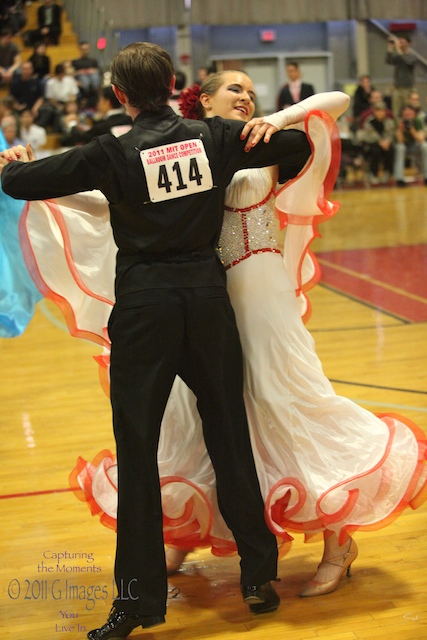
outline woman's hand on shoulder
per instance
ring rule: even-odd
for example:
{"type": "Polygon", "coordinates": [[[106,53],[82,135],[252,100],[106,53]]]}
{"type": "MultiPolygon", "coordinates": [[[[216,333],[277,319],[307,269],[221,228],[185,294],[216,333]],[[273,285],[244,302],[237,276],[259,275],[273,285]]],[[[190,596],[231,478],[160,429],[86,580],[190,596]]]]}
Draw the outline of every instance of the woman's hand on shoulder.
{"type": "Polygon", "coordinates": [[[245,151],[250,151],[250,149],[257,145],[262,138],[266,144],[269,142],[272,135],[278,131],[276,127],[264,121],[264,118],[260,117],[253,118],[246,124],[241,133],[241,139],[244,140],[247,138],[245,146],[245,151]]]}

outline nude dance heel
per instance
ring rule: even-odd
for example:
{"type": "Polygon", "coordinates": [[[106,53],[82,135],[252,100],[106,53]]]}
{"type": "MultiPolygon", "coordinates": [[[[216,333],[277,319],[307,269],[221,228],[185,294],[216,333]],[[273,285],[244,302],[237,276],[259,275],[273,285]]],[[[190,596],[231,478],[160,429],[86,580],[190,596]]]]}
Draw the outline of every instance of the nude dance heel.
{"type": "Polygon", "coordinates": [[[167,547],[165,551],[167,573],[168,577],[178,572],[188,553],[192,552],[192,549],[180,549],[171,547],[167,547]]]}
{"type": "Polygon", "coordinates": [[[351,539],[346,553],[328,560],[321,562],[319,566],[329,564],[338,567],[339,570],[335,578],[326,582],[320,582],[313,579],[308,582],[303,589],[300,594],[301,597],[308,597],[328,594],[335,590],[344,574],[346,572],[347,577],[349,577],[351,573],[351,565],[357,557],[358,553],[358,549],[356,544],[353,539],[351,539]]]}

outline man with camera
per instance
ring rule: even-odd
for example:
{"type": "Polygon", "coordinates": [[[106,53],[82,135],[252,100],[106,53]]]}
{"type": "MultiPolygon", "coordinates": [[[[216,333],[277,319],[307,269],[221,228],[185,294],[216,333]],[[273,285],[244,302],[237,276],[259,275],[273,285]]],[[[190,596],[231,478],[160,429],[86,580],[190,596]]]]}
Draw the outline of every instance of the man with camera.
{"type": "Polygon", "coordinates": [[[417,58],[415,54],[410,50],[410,40],[409,36],[403,35],[398,38],[391,36],[389,37],[386,56],[386,63],[394,66],[394,75],[392,101],[392,108],[394,116],[398,117],[402,108],[406,104],[409,92],[414,87],[414,75],[417,58]]]}
{"type": "Polygon", "coordinates": [[[394,166],[394,176],[398,187],[403,187],[407,186],[404,176],[405,163],[406,159],[413,159],[418,170],[422,173],[424,182],[427,186],[427,147],[426,136],[422,121],[416,114],[416,110],[411,105],[405,105],[402,110],[397,123],[394,166]]]}

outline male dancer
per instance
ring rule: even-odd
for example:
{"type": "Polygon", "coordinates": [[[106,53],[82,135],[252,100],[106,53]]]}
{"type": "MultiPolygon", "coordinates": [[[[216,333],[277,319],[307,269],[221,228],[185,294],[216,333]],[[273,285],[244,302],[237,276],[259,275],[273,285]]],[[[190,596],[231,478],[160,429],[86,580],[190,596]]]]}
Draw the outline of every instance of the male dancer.
{"type": "MultiPolygon", "coordinates": [[[[111,398],[118,464],[118,507],[115,576],[118,594],[106,624],[88,633],[90,640],[125,638],[136,626],[149,627],[165,622],[167,582],[163,542],[161,500],[156,455],[162,416],[175,375],[180,375],[197,396],[207,448],[216,473],[219,507],[234,536],[241,559],[241,589],[243,598],[255,614],[276,610],[280,599],[270,583],[277,573],[277,548],[275,538],[265,524],[262,500],[251,449],[243,398],[242,356],[234,315],[226,292],[225,272],[215,253],[222,222],[224,192],[236,169],[285,163],[290,174],[298,173],[311,152],[305,134],[298,131],[279,131],[269,142],[252,148],[251,138],[245,142],[250,127],[239,121],[226,121],[216,117],[206,122],[184,120],[166,105],[174,84],[173,66],[168,53],[152,43],[136,43],[124,48],[114,58],[111,67],[112,89],[133,119],[132,131],[119,138],[107,134],[77,149],[29,164],[27,150],[22,146],[3,152],[1,160],[3,190],[14,197],[33,200],[57,197],[91,189],[101,189],[110,204],[111,222],[118,250],[116,276],[116,303],[108,323],[111,342],[111,398]]],[[[253,143],[263,136],[266,142],[275,128],[266,125],[254,136],[253,143]]]]}

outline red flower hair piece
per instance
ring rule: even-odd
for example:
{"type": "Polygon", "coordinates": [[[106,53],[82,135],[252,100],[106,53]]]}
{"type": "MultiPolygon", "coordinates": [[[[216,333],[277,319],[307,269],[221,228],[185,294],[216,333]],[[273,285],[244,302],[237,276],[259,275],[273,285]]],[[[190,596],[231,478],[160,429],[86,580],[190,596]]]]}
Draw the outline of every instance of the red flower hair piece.
{"type": "Polygon", "coordinates": [[[200,87],[198,84],[194,84],[194,85],[182,91],[178,99],[179,108],[184,117],[190,119],[199,119],[199,113],[198,108],[199,104],[199,100],[201,93],[200,87]]]}

